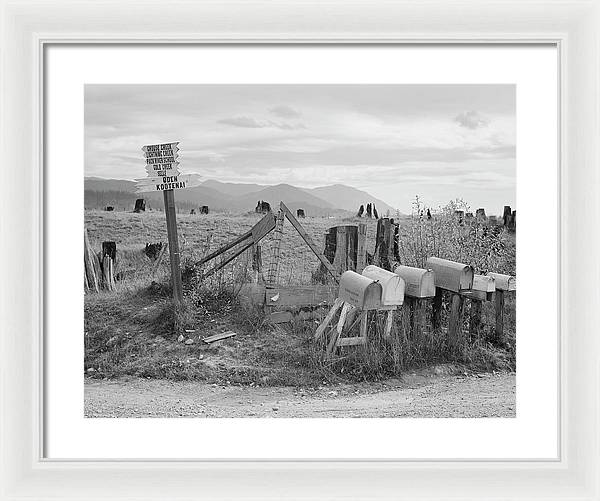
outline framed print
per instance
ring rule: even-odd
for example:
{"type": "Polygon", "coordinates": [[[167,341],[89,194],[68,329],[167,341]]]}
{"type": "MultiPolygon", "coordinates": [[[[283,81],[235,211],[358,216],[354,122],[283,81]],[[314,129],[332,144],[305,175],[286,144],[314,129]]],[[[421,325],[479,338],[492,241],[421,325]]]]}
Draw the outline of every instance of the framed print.
{"type": "Polygon", "coordinates": [[[2,145],[5,161],[2,251],[7,273],[2,289],[2,498],[298,498],[517,498],[598,499],[598,348],[593,315],[599,299],[594,277],[598,276],[598,5],[589,2],[496,4],[487,2],[408,4],[211,3],[160,5],[148,2],[70,4],[55,0],[44,6],[3,2],[2,145]]]}

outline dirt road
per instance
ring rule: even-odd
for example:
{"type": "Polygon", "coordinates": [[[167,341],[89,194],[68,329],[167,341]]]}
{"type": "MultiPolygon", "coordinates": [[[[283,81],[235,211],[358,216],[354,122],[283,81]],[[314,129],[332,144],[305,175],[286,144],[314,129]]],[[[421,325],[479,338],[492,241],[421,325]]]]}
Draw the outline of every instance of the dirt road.
{"type": "Polygon", "coordinates": [[[432,376],[410,375],[380,383],[345,385],[326,385],[316,388],[224,386],[193,382],[174,382],[161,380],[123,379],[112,381],[85,379],[85,417],[92,417],[301,417],[514,417],[516,413],[515,394],[515,374],[499,373],[467,376],[432,376]]]}

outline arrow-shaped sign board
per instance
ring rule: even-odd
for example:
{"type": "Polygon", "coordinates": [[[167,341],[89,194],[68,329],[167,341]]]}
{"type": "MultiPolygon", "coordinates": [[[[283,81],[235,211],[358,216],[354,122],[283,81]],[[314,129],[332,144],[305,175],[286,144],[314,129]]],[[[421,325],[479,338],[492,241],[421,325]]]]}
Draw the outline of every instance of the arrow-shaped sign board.
{"type": "Polygon", "coordinates": [[[157,177],[150,177],[137,180],[136,193],[145,192],[151,192],[182,189],[200,185],[201,183],[197,176],[187,174],[185,175],[180,175],[157,177]]]}
{"type": "Polygon", "coordinates": [[[156,177],[172,175],[178,175],[179,173],[178,168],[179,162],[173,162],[171,163],[155,164],[146,166],[146,171],[149,177],[156,177]]]}
{"type": "Polygon", "coordinates": [[[178,151],[178,146],[179,142],[174,142],[170,143],[166,143],[151,145],[147,145],[142,147],[142,151],[144,151],[144,153],[156,151],[178,151]]]}

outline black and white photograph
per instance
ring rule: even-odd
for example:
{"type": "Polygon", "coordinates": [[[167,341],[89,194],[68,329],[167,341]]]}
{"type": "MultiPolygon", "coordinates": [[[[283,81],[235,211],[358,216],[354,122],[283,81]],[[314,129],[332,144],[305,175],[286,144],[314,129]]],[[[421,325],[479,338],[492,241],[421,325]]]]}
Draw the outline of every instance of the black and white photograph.
{"type": "Polygon", "coordinates": [[[516,418],[516,233],[516,88],[515,84],[86,84],[84,90],[84,417],[95,418],[516,418]]]}

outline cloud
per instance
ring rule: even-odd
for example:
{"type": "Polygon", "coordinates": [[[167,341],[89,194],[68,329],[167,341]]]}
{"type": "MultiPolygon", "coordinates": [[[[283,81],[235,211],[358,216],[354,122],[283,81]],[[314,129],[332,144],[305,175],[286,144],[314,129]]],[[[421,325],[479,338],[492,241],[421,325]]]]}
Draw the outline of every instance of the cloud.
{"type": "Polygon", "coordinates": [[[279,105],[269,109],[269,112],[273,114],[282,118],[288,118],[286,119],[295,118],[299,118],[301,115],[301,113],[293,107],[285,105],[279,105]]]}
{"type": "Polygon", "coordinates": [[[473,130],[478,128],[487,126],[489,124],[489,120],[481,115],[475,111],[462,112],[453,119],[460,124],[460,126],[468,128],[473,130]]]}
{"type": "Polygon", "coordinates": [[[261,128],[269,126],[262,122],[250,117],[244,116],[238,116],[234,117],[217,120],[216,122],[236,127],[249,128],[261,128]]]}
{"type": "Polygon", "coordinates": [[[284,130],[291,130],[306,129],[305,125],[300,123],[296,124],[292,124],[284,122],[277,122],[270,120],[260,120],[246,116],[236,116],[218,120],[217,122],[227,125],[244,128],[278,128],[284,130]]]}

